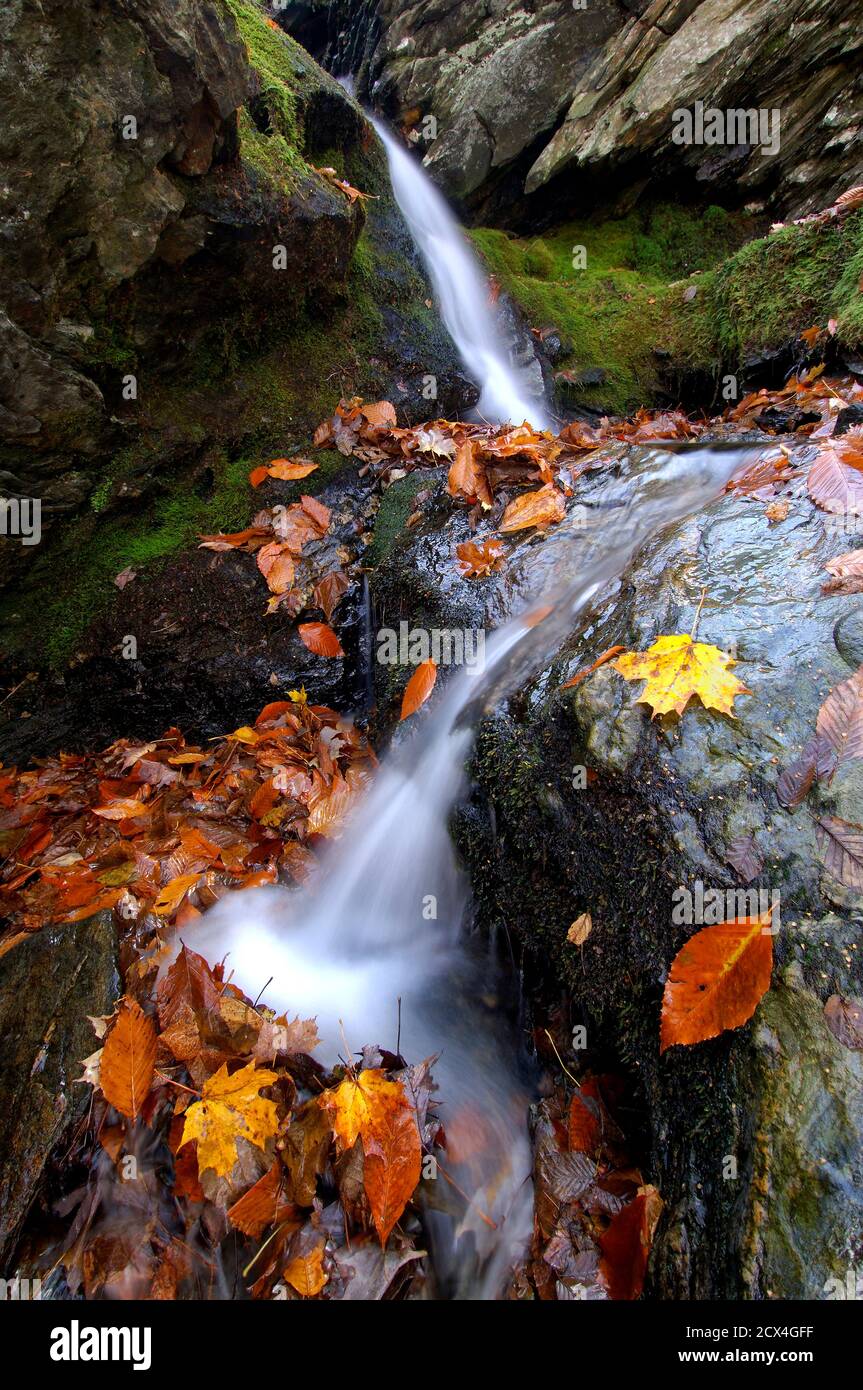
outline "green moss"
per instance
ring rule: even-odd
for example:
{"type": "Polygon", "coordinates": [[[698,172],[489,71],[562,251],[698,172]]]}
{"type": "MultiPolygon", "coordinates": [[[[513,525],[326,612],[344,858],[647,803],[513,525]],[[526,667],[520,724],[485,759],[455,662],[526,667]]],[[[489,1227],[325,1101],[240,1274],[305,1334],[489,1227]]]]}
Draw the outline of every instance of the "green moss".
{"type": "Polygon", "coordinates": [[[572,223],[544,237],[525,241],[498,230],[478,229],[473,238],[489,266],[536,327],[554,326],[571,348],[558,367],[576,374],[590,365],[605,367],[609,379],[602,386],[578,389],[578,400],[622,412],[650,402],[668,380],[653,351],[657,347],[669,355],[672,371],[717,376],[721,368],[736,370],[750,351],[780,347],[805,328],[837,318],[840,341],[856,350],[863,342],[863,301],[859,288],[863,265],[863,212],[836,222],[788,227],[769,236],[743,241],[753,229],[745,217],[710,208],[700,217],[686,209],[662,206],[603,223],[572,223]],[[685,298],[686,280],[696,272],[694,297],[685,298]],[[576,269],[580,246],[587,255],[584,269],[576,269]]]}
{"type": "Polygon", "coordinates": [[[428,484],[428,474],[418,469],[391,485],[384,493],[377,513],[372,540],[366,553],[366,564],[371,567],[379,566],[387,557],[393,546],[404,532],[408,519],[415,508],[414,503],[417,493],[428,484]]]}

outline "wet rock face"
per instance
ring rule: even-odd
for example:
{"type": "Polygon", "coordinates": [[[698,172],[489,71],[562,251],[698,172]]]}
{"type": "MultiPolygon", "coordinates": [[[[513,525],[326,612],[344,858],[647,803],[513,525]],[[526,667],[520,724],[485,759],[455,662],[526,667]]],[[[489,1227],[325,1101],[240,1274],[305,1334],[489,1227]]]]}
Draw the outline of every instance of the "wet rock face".
{"type": "MultiPolygon", "coordinates": [[[[195,346],[225,323],[258,324],[271,309],[274,295],[274,246],[284,247],[283,281],[297,310],[318,287],[343,284],[363,222],[363,211],[308,167],[298,150],[293,171],[257,160],[239,137],[239,120],[256,118],[270,132],[271,113],[230,7],[218,0],[120,0],[108,9],[95,0],[73,6],[54,0],[35,6],[13,0],[0,19],[5,58],[0,73],[2,188],[0,192],[0,465],[6,492],[40,497],[47,515],[74,511],[99,481],[100,464],[130,438],[117,431],[123,372],[134,371],[147,385],[186,362],[195,346]],[[79,474],[77,486],[64,486],[69,474],[79,474]]],[[[309,148],[326,117],[337,140],[357,144],[365,126],[359,112],[325,73],[314,79],[308,59],[309,148]]],[[[17,547],[4,547],[4,565],[20,559],[17,547]]]]}
{"type": "MultiPolygon", "coordinates": [[[[845,1280],[850,1251],[861,1238],[863,1097],[860,1055],[832,1034],[823,1011],[829,996],[863,997],[859,896],[829,873],[817,839],[817,821],[829,815],[863,825],[863,778],[852,760],[789,811],[777,799],[777,780],[813,733],[819,707],[830,689],[859,668],[861,597],[822,595],[825,561],[856,544],[811,504],[801,486],[784,521],[769,525],[762,501],[731,495],[649,542],[549,664],[480,726],[474,762],[476,794],[458,818],[458,837],[484,921],[518,939],[526,951],[527,978],[538,999],[566,998],[571,1024],[585,1024],[590,1051],[632,1074],[645,1104],[642,1168],[667,1202],[652,1267],[652,1291],[664,1297],[824,1297],[830,1280],[845,1280]],[[700,1045],[658,1053],[660,1002],[669,965],[685,940],[705,923],[696,919],[698,886],[763,895],[745,900],[742,915],[780,898],[781,927],[774,939],[774,983],[749,1024],[700,1045]],[[643,651],[660,635],[689,631],[704,590],[698,638],[737,655],[736,673],[752,693],[736,698],[734,719],[693,705],[681,717],[651,720],[640,690],[608,665],[568,692],[562,683],[612,645],[643,651]],[[594,926],[583,947],[566,945],[567,926],[587,910],[594,926]],[[756,858],[753,872],[734,868],[734,844],[745,839],[756,858]],[[691,893],[689,920],[672,919],[681,887],[691,893]]],[[[375,580],[376,609],[426,626],[491,626],[574,565],[587,540],[560,525],[544,540],[525,541],[499,577],[467,583],[454,574],[453,550],[468,529],[464,512],[441,525],[432,518],[395,546],[375,580]]],[[[583,479],[572,505],[600,506],[609,478],[583,479]]],[[[614,543],[614,510],[600,516],[599,540],[614,543]]]]}
{"type": "MultiPolygon", "coordinates": [[[[0,735],[4,758],[23,764],[53,750],[102,748],[115,737],[151,738],[175,726],[193,741],[219,736],[255,719],[264,705],[304,686],[314,703],[327,704],[346,714],[363,711],[368,702],[365,599],[362,581],[356,577],[336,609],[333,622],[345,652],[344,658],[324,658],[311,653],[297,634],[297,620],[286,610],[266,611],[270,595],[253,553],[194,549],[171,558],[157,573],[136,578],[124,587],[108,613],[90,628],[70,669],[56,683],[47,682],[27,720],[10,720],[0,735]]],[[[295,586],[310,604],[318,580],[360,558],[362,515],[373,505],[350,469],[318,497],[332,511],[330,532],[319,540],[308,542],[296,565],[295,586]]],[[[303,620],[324,620],[322,611],[304,613],[303,620]]]]}
{"type": "Polygon", "coordinates": [[[8,949],[0,959],[0,1022],[4,1043],[1,1062],[4,1103],[0,1116],[0,1269],[7,1275],[17,1235],[38,1190],[41,1176],[51,1153],[88,1107],[88,1087],[75,1084],[82,1071],[81,1060],[97,1050],[98,1043],[87,1017],[110,1014],[120,989],[112,914],[105,913],[86,922],[46,927],[8,949]]]}
{"type": "MultiPolygon", "coordinates": [[[[366,25],[369,41],[356,55],[364,89],[395,118],[417,110],[437,118],[438,134],[426,141],[428,168],[449,193],[505,217],[533,200],[543,207],[546,191],[559,210],[588,191],[607,199],[610,179],[619,190],[645,177],[678,181],[694,195],[729,196],[741,201],[767,197],[780,213],[795,215],[824,206],[860,176],[859,137],[863,100],[859,71],[860,28],[842,0],[792,0],[778,29],[773,0],[657,0],[652,4],[589,3],[580,10],[569,3],[450,3],[411,5],[379,0],[380,37],[370,28],[365,5],[333,0],[330,9],[366,25]],[[725,110],[755,108],[781,111],[781,140],[767,153],[743,138],[719,145],[676,145],[673,138],[673,112],[698,102],[725,110]]],[[[320,25],[314,31],[292,6],[311,43],[318,39],[334,60],[344,59],[320,25]]]]}

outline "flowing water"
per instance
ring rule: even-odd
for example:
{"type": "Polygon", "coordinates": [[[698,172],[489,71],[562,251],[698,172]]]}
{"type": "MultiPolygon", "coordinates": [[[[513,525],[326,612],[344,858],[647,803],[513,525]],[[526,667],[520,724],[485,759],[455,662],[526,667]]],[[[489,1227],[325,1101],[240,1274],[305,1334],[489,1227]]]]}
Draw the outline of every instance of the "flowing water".
{"type": "Polygon", "coordinates": [[[475,1144],[457,1144],[451,1175],[471,1200],[458,1211],[425,1213],[439,1298],[495,1298],[529,1239],[533,1212],[526,1119],[529,1091],[514,1038],[486,1000],[499,986],[493,962],[472,952],[463,932],[470,908],[467,884],[457,865],[448,831],[449,812],[461,794],[475,725],[482,712],[516,689],[554,653],[588,608],[608,597],[631,556],[652,533],[704,506],[719,494],[740,460],[740,450],[695,448],[674,452],[658,448],[638,451],[626,477],[604,483],[601,527],[557,528],[546,544],[550,557],[525,582],[524,597],[552,607],[542,621],[534,622],[535,607],[504,625],[487,643],[484,671],[462,671],[451,679],[436,708],[381,768],[372,788],[325,860],[315,886],[299,891],[267,889],[227,895],[206,917],[192,943],[211,960],[228,953],[235,980],[253,998],[272,975],[262,1000],[274,1008],[317,1017],[325,1054],[330,1060],[375,1042],[414,1061],[440,1052],[434,1067],[444,1123],[475,1144]]]}
{"type": "Polygon", "coordinates": [[[462,229],[441,194],[416,158],[412,157],[401,142],[373,117],[369,117],[384,144],[395,197],[422,257],[435,290],[441,317],[461,357],[466,373],[482,390],[476,411],[481,418],[493,424],[531,422],[538,430],[549,427],[545,403],[530,392],[524,373],[515,366],[502,344],[497,315],[489,301],[488,283],[462,229]]]}

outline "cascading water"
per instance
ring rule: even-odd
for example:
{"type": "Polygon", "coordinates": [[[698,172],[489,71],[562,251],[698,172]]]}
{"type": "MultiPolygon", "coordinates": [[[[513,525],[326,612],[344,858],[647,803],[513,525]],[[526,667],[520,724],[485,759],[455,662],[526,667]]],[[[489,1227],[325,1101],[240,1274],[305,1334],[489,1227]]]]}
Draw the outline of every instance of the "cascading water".
{"type": "MultiPolygon", "coordinates": [[[[452,679],[436,711],[386,764],[311,888],[295,892],[270,888],[227,895],[208,915],[190,944],[213,960],[227,953],[235,979],[253,998],[271,976],[263,1001],[276,1008],[316,1016],[325,1051],[333,1062],[342,1051],[375,1042],[400,1051],[412,1062],[440,1052],[434,1067],[445,1126],[475,1134],[474,1154],[455,1155],[451,1175],[470,1200],[458,1214],[426,1212],[439,1297],[495,1298],[530,1238],[532,1201],[526,1110],[528,1099],[514,1041],[482,1000],[496,988],[493,966],[473,958],[461,933],[470,902],[448,835],[448,816],[461,791],[475,723],[481,712],[519,686],[558,649],[587,605],[603,596],[648,535],[713,500],[740,462],[740,451],[707,447],[680,451],[645,450],[628,477],[604,484],[601,527],[558,528],[546,545],[555,547],[551,585],[540,567],[541,602],[551,610],[539,623],[529,615],[513,619],[489,639],[483,673],[463,671],[452,679]]],[[[528,582],[525,600],[540,599],[528,582]]]]}
{"type": "Polygon", "coordinates": [[[441,194],[418,161],[410,155],[400,141],[373,117],[369,117],[385,146],[394,193],[435,288],[442,319],[461,357],[466,373],[482,389],[476,412],[489,423],[521,423],[527,419],[536,429],[547,429],[549,421],[543,401],[530,393],[523,375],[501,347],[499,327],[488,299],[488,286],[464,233],[441,194]]]}

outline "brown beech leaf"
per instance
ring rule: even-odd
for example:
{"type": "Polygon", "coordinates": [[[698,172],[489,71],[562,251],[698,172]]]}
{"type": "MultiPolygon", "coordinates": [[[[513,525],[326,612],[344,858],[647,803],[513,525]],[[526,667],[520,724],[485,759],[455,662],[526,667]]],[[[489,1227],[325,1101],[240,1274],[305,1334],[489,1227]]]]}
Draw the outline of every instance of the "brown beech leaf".
{"type": "Polygon", "coordinates": [[[837,579],[843,579],[851,577],[863,578],[863,549],[849,551],[826,562],[825,567],[827,571],[837,579]]]}
{"type": "Polygon", "coordinates": [[[315,654],[330,658],[344,657],[345,654],[338,637],[328,624],[316,622],[308,622],[299,625],[297,630],[300,638],[306,647],[315,654]]]}
{"type": "Polygon", "coordinates": [[[437,673],[437,666],[433,659],[428,659],[417,666],[404,691],[400,716],[400,720],[404,720],[419,709],[422,704],[427,700],[435,684],[437,673]]]}
{"type": "Polygon", "coordinates": [[[848,887],[858,891],[863,889],[863,826],[851,823],[837,817],[829,816],[818,820],[817,838],[823,861],[828,871],[837,879],[848,887]]]}
{"type": "Polygon", "coordinates": [[[266,580],[271,593],[279,595],[288,592],[292,586],[295,572],[292,554],[287,544],[283,542],[272,542],[259,549],[257,556],[257,565],[266,580]]]}
{"type": "Polygon", "coordinates": [[[726,852],[726,860],[735,870],[744,883],[749,883],[760,874],[764,866],[762,857],[759,853],[752,835],[736,837],[728,846],[726,852]]]}
{"type": "Polygon", "coordinates": [[[478,502],[485,508],[491,508],[493,500],[484,465],[480,460],[476,443],[469,438],[458,445],[455,458],[449,470],[447,482],[447,492],[454,497],[461,497],[471,502],[478,502]]]}
{"type": "Polygon", "coordinates": [[[340,571],[333,571],[322,579],[315,587],[313,593],[312,604],[324,612],[327,622],[331,622],[334,611],[342,597],[349,587],[350,583],[348,576],[340,571]]]}
{"type": "Polygon", "coordinates": [[[773,943],[770,931],[771,915],[769,911],[756,917],[730,921],[704,927],[684,943],[671,965],[663,996],[660,1038],[660,1053],[675,1044],[691,1045],[711,1038],[748,1021],[770,984],[773,960],[773,943]]]}
{"type": "Polygon", "coordinates": [[[842,1045],[851,1050],[863,1050],[863,1004],[859,1000],[847,998],[838,994],[829,997],[824,1008],[825,1020],[829,1029],[842,1045]]]}
{"type": "Polygon", "coordinates": [[[816,722],[817,733],[829,744],[835,755],[835,767],[839,766],[846,762],[863,758],[863,668],[859,668],[850,678],[834,687],[829,693],[819,710],[816,722]]]}
{"type": "Polygon", "coordinates": [[[643,1288],[653,1236],[664,1205],[658,1190],[651,1184],[640,1189],[635,1199],[614,1216],[605,1232],[599,1238],[602,1255],[600,1267],[608,1288],[610,1298],[614,1300],[633,1300],[639,1297],[643,1288]]]}
{"type": "Polygon", "coordinates": [[[583,1087],[571,1097],[568,1119],[568,1138],[570,1151],[585,1153],[595,1158],[599,1153],[602,1137],[601,1102],[596,1095],[585,1094],[583,1087]]]}
{"type": "Polygon", "coordinates": [[[566,507],[564,495],[551,484],[547,484],[538,490],[522,494],[508,505],[503,515],[499,528],[503,533],[509,533],[535,526],[544,527],[564,519],[566,507]]]}
{"type": "Polygon", "coordinates": [[[813,501],[822,509],[832,513],[841,513],[847,515],[863,515],[863,477],[853,468],[847,465],[847,456],[834,445],[830,444],[821,450],[810,468],[808,479],[808,491],[813,501]]]}
{"type": "Polygon", "coordinates": [[[361,408],[361,413],[369,425],[378,428],[395,428],[397,424],[396,410],[391,402],[384,400],[378,402],[365,404],[361,408]]]}
{"type": "Polygon", "coordinates": [[[153,1080],[157,1040],[154,1025],[135,1000],[124,995],[115,1021],[107,1035],[103,1048],[100,1071],[100,1086],[107,1101],[129,1119],[136,1119],[142,1108],[153,1080]]]}

